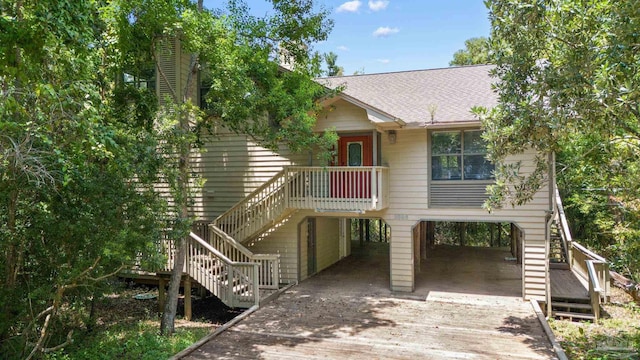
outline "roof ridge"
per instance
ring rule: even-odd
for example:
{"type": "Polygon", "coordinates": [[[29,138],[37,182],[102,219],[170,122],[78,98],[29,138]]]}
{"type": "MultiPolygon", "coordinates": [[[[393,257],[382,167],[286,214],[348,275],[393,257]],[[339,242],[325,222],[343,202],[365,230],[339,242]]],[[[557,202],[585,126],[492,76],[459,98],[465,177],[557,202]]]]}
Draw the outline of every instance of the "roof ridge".
{"type": "Polygon", "coordinates": [[[397,74],[404,73],[426,72],[428,71],[451,70],[457,70],[478,67],[483,67],[496,66],[493,64],[473,64],[475,65],[451,66],[447,67],[431,68],[427,69],[405,70],[393,71],[376,73],[366,74],[359,74],[336,76],[329,77],[331,76],[316,78],[317,80],[330,79],[350,78],[370,76],[376,76],[397,74]]]}

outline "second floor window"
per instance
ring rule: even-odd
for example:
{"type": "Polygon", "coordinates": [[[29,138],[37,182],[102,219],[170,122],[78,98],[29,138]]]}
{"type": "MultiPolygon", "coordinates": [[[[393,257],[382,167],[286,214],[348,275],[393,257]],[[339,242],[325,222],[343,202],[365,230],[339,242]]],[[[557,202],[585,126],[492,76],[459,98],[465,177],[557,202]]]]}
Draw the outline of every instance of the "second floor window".
{"type": "Polygon", "coordinates": [[[493,174],[494,166],[490,161],[486,160],[486,145],[481,136],[482,130],[465,130],[463,131],[439,131],[431,133],[431,176],[432,180],[486,180],[493,179],[493,174]]]}
{"type": "Polygon", "coordinates": [[[155,75],[153,70],[145,72],[147,73],[141,76],[136,76],[132,74],[128,73],[124,73],[123,76],[124,83],[132,85],[137,88],[142,89],[147,89],[155,92],[155,75]]]}

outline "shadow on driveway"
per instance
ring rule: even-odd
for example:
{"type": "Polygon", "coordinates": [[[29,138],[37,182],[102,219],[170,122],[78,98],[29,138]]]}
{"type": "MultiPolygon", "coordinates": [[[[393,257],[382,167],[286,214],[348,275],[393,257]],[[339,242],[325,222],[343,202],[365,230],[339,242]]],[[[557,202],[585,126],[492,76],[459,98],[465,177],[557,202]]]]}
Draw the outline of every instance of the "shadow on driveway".
{"type": "Polygon", "coordinates": [[[518,297],[467,293],[463,290],[452,291],[445,286],[421,287],[413,294],[395,294],[389,291],[388,244],[370,243],[361,248],[354,244],[353,254],[317,275],[291,288],[276,299],[225,332],[214,338],[190,354],[187,359],[502,359],[548,359],[554,357],[551,347],[529,304],[518,297]]]}

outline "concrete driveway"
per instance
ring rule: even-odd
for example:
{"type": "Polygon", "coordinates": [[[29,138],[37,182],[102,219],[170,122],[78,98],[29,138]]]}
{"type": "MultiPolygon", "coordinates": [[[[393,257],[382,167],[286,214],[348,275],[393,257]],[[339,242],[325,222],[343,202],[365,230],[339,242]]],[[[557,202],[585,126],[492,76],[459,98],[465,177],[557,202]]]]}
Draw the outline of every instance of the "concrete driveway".
{"type": "Polygon", "coordinates": [[[461,263],[457,267],[450,256],[434,256],[425,264],[417,281],[416,292],[408,294],[393,293],[389,291],[388,245],[370,243],[359,249],[354,243],[353,254],[330,268],[292,288],[248,317],[194,351],[185,359],[551,359],[556,357],[529,303],[521,300],[518,295],[504,296],[519,293],[519,267],[506,261],[501,253],[489,249],[480,257],[475,249],[468,257],[460,252],[454,258],[461,263]],[[454,271],[459,275],[449,279],[435,275],[440,273],[449,274],[454,271]],[[479,268],[471,264],[472,260],[489,261],[479,268]],[[495,294],[489,294],[482,282],[490,283],[495,294]]]}

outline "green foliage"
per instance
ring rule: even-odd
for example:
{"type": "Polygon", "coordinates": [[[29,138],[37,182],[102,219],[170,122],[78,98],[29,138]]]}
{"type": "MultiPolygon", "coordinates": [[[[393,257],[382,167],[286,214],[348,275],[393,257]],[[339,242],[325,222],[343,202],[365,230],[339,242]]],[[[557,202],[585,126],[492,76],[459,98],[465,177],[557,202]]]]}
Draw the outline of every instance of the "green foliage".
{"type": "Polygon", "coordinates": [[[344,71],[345,70],[341,67],[337,65],[337,59],[338,55],[332,52],[328,52],[330,53],[324,55],[324,58],[326,62],[327,66],[327,70],[326,75],[330,77],[335,76],[342,76],[344,71]]]}
{"type": "Polygon", "coordinates": [[[49,360],[63,360],[80,359],[95,360],[102,359],[106,360],[119,358],[130,359],[146,359],[151,360],[166,359],[183,350],[207,334],[209,328],[190,328],[178,329],[172,337],[159,336],[157,329],[157,323],[149,321],[141,322],[112,326],[103,331],[86,334],[77,339],[74,344],[62,350],[48,354],[42,358],[49,360]]]}
{"type": "MultiPolygon", "coordinates": [[[[316,11],[313,1],[273,1],[275,15],[265,18],[251,17],[245,3],[233,0],[227,8],[203,12],[190,0],[93,1],[89,0],[0,1],[0,256],[0,353],[11,358],[40,356],[44,349],[68,342],[67,332],[82,324],[81,310],[110,274],[137,262],[158,264],[157,244],[169,210],[154,188],[160,174],[174,186],[174,203],[186,206],[201,180],[192,178],[188,166],[188,153],[194,149],[200,129],[222,123],[239,132],[247,132],[271,147],[283,142],[296,151],[311,146],[329,147],[336,137],[312,133],[317,101],[325,92],[311,80],[319,74],[320,56],[312,52],[311,43],[325,39],[331,24],[324,10],[316,11]],[[166,43],[177,38],[191,55],[193,69],[205,66],[204,76],[211,84],[208,113],[201,112],[188,92],[195,88],[175,89],[168,100],[160,107],[153,86],[161,78],[155,74],[162,55],[167,56],[166,43]],[[295,61],[293,71],[283,71],[275,61],[279,50],[295,61]]],[[[173,231],[184,235],[190,220],[187,213],[174,211],[173,231]]],[[[194,84],[198,77],[193,74],[187,83],[194,84]]]]}
{"type": "Polygon", "coordinates": [[[203,44],[204,46],[191,46],[191,51],[197,51],[199,60],[205,67],[201,77],[207,86],[205,116],[199,126],[208,127],[221,123],[236,132],[250,135],[267,147],[276,150],[281,143],[289,146],[294,152],[317,146],[326,150],[333,144],[334,137],[329,134],[325,136],[314,133],[315,117],[319,109],[318,100],[327,95],[327,90],[312,80],[321,74],[319,53],[313,52],[312,43],[325,40],[332,25],[325,10],[314,12],[313,1],[306,0],[298,2],[273,1],[275,14],[266,18],[258,18],[251,15],[245,3],[241,1],[230,1],[228,17],[220,17],[210,23],[209,28],[199,30],[199,41],[188,41],[194,45],[203,44]],[[282,68],[277,62],[283,60],[293,65],[289,71],[282,68]]]}
{"type": "MultiPolygon", "coordinates": [[[[316,134],[313,130],[320,99],[327,94],[325,89],[312,80],[320,74],[320,56],[312,50],[312,43],[326,39],[331,23],[327,18],[328,12],[322,9],[317,11],[313,1],[272,1],[274,14],[264,17],[252,16],[246,3],[240,0],[229,1],[225,7],[212,10],[203,9],[202,4],[181,0],[113,0],[106,9],[109,36],[118,44],[114,53],[122,71],[134,77],[146,78],[145,68],[154,67],[157,71],[156,80],[161,81],[165,90],[154,126],[158,131],[164,159],[169,165],[163,173],[163,181],[168,187],[173,205],[170,237],[175,239],[177,260],[174,265],[181,272],[184,248],[182,239],[187,233],[191,221],[189,209],[193,195],[201,181],[192,177],[190,153],[195,152],[204,131],[222,125],[236,132],[250,135],[263,145],[274,150],[284,144],[295,152],[315,147],[328,152],[336,137],[331,132],[316,134]],[[173,41],[178,41],[182,50],[189,58],[188,69],[179,86],[168,81],[167,70],[182,71],[181,66],[171,69],[166,64],[184,63],[183,54],[173,54],[170,49],[173,41]],[[196,100],[199,79],[205,103],[202,110],[197,107],[196,100]],[[293,66],[288,70],[277,64],[282,59],[293,66]]],[[[161,332],[172,333],[179,274],[177,269],[173,273],[161,328],[161,332]]],[[[135,94],[130,94],[120,108],[126,108],[135,94]]],[[[145,104],[135,104],[145,110],[150,107],[145,104]]]]}
{"type": "Polygon", "coordinates": [[[526,203],[547,179],[548,153],[558,153],[558,181],[575,225],[575,237],[605,252],[622,271],[637,277],[640,272],[637,261],[629,257],[638,255],[638,205],[640,175],[638,160],[640,140],[639,104],[640,94],[640,56],[639,45],[640,8],[637,1],[620,2],[605,0],[583,2],[568,0],[537,2],[515,0],[487,1],[492,24],[491,45],[497,66],[494,74],[499,81],[496,86],[501,104],[490,112],[476,109],[476,113],[483,119],[489,145],[489,156],[493,162],[502,162],[509,156],[530,149],[537,153],[535,171],[529,176],[521,176],[518,163],[497,167],[497,185],[492,188],[493,195],[489,207],[526,203]]]}
{"type": "Polygon", "coordinates": [[[115,83],[120,65],[102,61],[116,51],[105,38],[105,23],[100,19],[98,3],[91,1],[21,1],[0,3],[3,54],[0,59],[0,201],[0,301],[3,310],[0,319],[0,353],[7,357],[37,356],[42,349],[62,343],[72,326],[63,321],[62,304],[72,306],[63,314],[73,314],[101,285],[101,281],[124,266],[154,258],[140,259],[139,253],[157,256],[155,242],[159,237],[158,215],[163,208],[152,187],[162,163],[155,153],[157,140],[149,125],[153,116],[154,103],[149,94],[135,93],[136,106],[129,103],[133,96],[115,83]]]}
{"type": "Polygon", "coordinates": [[[465,49],[458,50],[453,54],[453,58],[449,63],[450,66],[459,66],[483,64],[488,64],[492,63],[491,53],[489,48],[490,40],[484,37],[476,37],[465,40],[465,49]]]}
{"type": "Polygon", "coordinates": [[[640,307],[632,301],[628,303],[612,303],[603,305],[609,316],[601,319],[598,324],[579,322],[574,322],[566,320],[550,320],[549,324],[567,355],[571,359],[636,359],[640,353],[640,330],[637,325],[640,320],[640,307]]]}
{"type": "Polygon", "coordinates": [[[509,224],[481,223],[469,222],[470,223],[452,222],[435,222],[435,239],[436,245],[457,245],[477,247],[506,247],[510,246],[511,239],[509,235],[509,224]],[[461,236],[465,237],[462,240],[461,236]]]}

